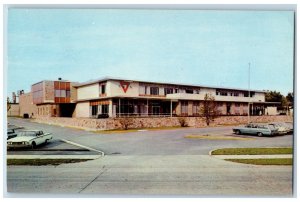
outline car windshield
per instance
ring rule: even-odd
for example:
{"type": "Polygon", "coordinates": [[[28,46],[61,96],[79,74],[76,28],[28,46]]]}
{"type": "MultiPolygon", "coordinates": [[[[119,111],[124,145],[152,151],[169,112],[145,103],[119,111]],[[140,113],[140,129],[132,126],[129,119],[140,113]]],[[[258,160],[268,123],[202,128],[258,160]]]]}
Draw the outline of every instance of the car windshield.
{"type": "Polygon", "coordinates": [[[32,131],[22,131],[17,134],[20,136],[36,136],[36,133],[32,131]]]}

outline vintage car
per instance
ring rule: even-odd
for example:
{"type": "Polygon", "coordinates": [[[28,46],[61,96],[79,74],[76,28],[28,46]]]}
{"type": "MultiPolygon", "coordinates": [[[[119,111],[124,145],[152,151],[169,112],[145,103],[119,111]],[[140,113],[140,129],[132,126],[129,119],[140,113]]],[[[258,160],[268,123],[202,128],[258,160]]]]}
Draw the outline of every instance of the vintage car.
{"type": "Polygon", "coordinates": [[[285,125],[289,128],[290,132],[288,133],[293,133],[293,122],[284,122],[285,125]]]}
{"type": "Polygon", "coordinates": [[[22,148],[27,147],[34,148],[37,146],[45,143],[46,144],[47,143],[53,138],[51,133],[43,133],[43,131],[39,130],[25,130],[17,133],[17,137],[12,138],[7,141],[7,147],[8,149],[15,148],[22,148]]]}
{"type": "Polygon", "coordinates": [[[278,134],[282,135],[290,133],[291,131],[289,127],[290,126],[288,126],[283,122],[271,122],[273,123],[269,123],[269,124],[274,126],[278,131],[278,134]]]}
{"type": "Polygon", "coordinates": [[[17,136],[17,134],[15,130],[16,129],[7,129],[7,140],[13,138],[17,136]]]}
{"type": "Polygon", "coordinates": [[[273,136],[278,134],[278,130],[273,126],[268,124],[257,124],[251,123],[244,126],[241,126],[233,128],[233,132],[236,134],[244,134],[255,135],[260,136],[260,137],[265,135],[266,136],[273,136]]]}

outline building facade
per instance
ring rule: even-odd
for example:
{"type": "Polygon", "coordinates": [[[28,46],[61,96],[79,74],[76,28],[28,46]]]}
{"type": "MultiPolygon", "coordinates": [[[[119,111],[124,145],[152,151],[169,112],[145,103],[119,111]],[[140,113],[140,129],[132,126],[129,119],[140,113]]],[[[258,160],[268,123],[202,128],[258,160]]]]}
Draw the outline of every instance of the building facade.
{"type": "Polygon", "coordinates": [[[36,106],[36,110],[34,115],[39,116],[49,116],[66,117],[70,117],[74,116],[73,113],[75,108],[76,102],[75,104],[76,96],[76,90],[73,86],[73,82],[59,80],[53,81],[44,80],[44,81],[39,82],[32,85],[31,88],[32,104],[36,106]]]}
{"type": "Polygon", "coordinates": [[[163,116],[200,116],[200,109],[206,94],[214,96],[220,115],[248,115],[248,103],[250,103],[250,115],[263,115],[267,106],[276,104],[265,102],[265,92],[261,91],[251,90],[249,95],[249,91],[244,89],[220,88],[204,86],[152,82],[125,80],[113,78],[106,78],[74,85],[77,90],[77,95],[75,113],[75,117],[88,117],[95,118],[102,114],[108,114],[109,117],[119,117],[136,116],[140,117],[163,116]]]}
{"type": "Polygon", "coordinates": [[[265,102],[265,92],[263,91],[240,89],[227,88],[180,84],[130,80],[114,78],[104,78],[96,80],[80,83],[59,80],[55,81],[50,81],[46,80],[36,83],[31,86],[31,92],[20,95],[20,116],[27,114],[31,117],[81,117],[98,118],[99,116],[106,117],[137,117],[200,116],[200,109],[203,104],[204,98],[206,94],[210,94],[215,98],[215,102],[220,115],[248,115],[250,108],[250,115],[271,115],[268,108],[272,107],[276,107],[278,103],[265,102]]]}

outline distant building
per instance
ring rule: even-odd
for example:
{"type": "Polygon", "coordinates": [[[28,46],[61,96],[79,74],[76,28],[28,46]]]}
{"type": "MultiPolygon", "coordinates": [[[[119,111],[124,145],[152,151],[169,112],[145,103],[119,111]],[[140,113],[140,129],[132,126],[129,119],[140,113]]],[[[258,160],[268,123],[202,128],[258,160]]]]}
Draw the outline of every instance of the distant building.
{"type": "Polygon", "coordinates": [[[68,81],[64,81],[60,80],[56,81],[51,81],[46,80],[36,83],[31,86],[31,92],[26,94],[20,95],[20,99],[21,115],[22,117],[25,113],[29,114],[29,117],[44,116],[71,117],[72,117],[76,105],[75,101],[76,97],[76,89],[72,87],[73,83],[68,81]]]}
{"type": "MultiPolygon", "coordinates": [[[[76,117],[86,117],[95,118],[102,114],[106,114],[110,117],[125,117],[129,116],[134,117],[177,116],[200,116],[200,107],[203,102],[205,94],[210,94],[214,97],[221,115],[248,115],[248,104],[250,99],[250,115],[265,115],[267,107],[279,105],[276,103],[265,102],[265,91],[251,90],[249,95],[248,89],[216,87],[193,85],[131,80],[127,80],[116,78],[105,78],[81,83],[65,81],[42,81],[32,85],[31,91],[32,97],[32,104],[36,106],[36,112],[27,112],[39,116],[76,117]]],[[[23,99],[20,97],[20,105],[25,106],[21,104],[23,99]]],[[[21,109],[21,114],[25,111],[21,109]]]]}

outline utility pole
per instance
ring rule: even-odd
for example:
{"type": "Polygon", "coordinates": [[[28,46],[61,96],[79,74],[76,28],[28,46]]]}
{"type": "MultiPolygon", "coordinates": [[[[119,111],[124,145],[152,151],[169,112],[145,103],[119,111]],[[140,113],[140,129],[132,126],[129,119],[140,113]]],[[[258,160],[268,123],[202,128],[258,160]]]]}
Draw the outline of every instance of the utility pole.
{"type": "Polygon", "coordinates": [[[248,74],[248,125],[250,122],[250,64],[251,64],[249,61],[248,65],[249,63],[248,74]]]}

